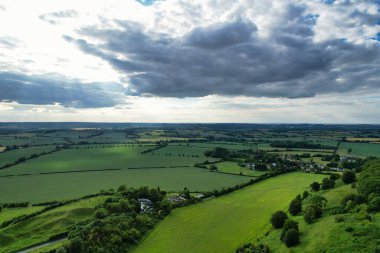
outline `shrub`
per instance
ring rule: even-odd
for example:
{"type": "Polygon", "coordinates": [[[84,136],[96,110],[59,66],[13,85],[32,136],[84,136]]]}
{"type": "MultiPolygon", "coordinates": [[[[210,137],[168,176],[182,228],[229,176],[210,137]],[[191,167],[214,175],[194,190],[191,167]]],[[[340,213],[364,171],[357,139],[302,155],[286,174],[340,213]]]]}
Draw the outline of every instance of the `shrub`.
{"type": "Polygon", "coordinates": [[[308,191],[304,191],[302,197],[302,199],[304,199],[308,197],[309,196],[309,192],[308,191]]]}
{"type": "Polygon", "coordinates": [[[302,211],[302,201],[297,199],[293,199],[291,202],[288,210],[290,214],[294,216],[298,214],[302,211]]]}
{"type": "Polygon", "coordinates": [[[270,221],[273,227],[277,229],[278,228],[282,228],[285,222],[288,218],[287,214],[283,211],[278,211],[271,215],[270,221]]]}
{"type": "Polygon", "coordinates": [[[346,184],[350,184],[354,182],[356,177],[354,172],[352,171],[347,171],[343,173],[342,176],[342,181],[346,184]]]}
{"type": "Polygon", "coordinates": [[[311,189],[314,191],[319,191],[320,189],[320,184],[317,182],[312,182],[314,183],[310,184],[311,189]]]}
{"type": "Polygon", "coordinates": [[[269,247],[267,245],[261,244],[255,245],[251,243],[250,243],[243,245],[244,246],[238,248],[235,252],[238,253],[269,253],[270,251],[269,247]]]}
{"type": "Polygon", "coordinates": [[[287,231],[284,237],[284,242],[287,247],[292,247],[298,244],[299,242],[299,231],[296,231],[298,230],[292,228],[287,231]]]}
{"type": "MultiPolygon", "coordinates": [[[[369,211],[373,211],[376,212],[380,211],[380,197],[374,197],[369,203],[369,211]]],[[[1,207],[0,209],[1,211],[1,207]]]]}
{"type": "Polygon", "coordinates": [[[353,232],[354,229],[350,226],[349,226],[345,228],[345,231],[348,232],[353,232]]]}
{"type": "Polygon", "coordinates": [[[309,224],[311,224],[315,219],[319,218],[322,214],[322,208],[320,206],[313,204],[311,204],[307,206],[304,213],[304,220],[309,224]]]}

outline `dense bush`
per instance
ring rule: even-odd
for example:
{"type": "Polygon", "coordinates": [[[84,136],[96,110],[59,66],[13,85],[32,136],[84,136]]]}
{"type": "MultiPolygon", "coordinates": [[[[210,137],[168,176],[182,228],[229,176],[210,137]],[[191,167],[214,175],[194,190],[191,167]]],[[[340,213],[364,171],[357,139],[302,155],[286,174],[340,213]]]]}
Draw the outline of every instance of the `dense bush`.
{"type": "Polygon", "coordinates": [[[290,214],[294,216],[295,215],[299,214],[302,210],[302,201],[298,199],[293,199],[291,202],[288,210],[290,214]]]}
{"type": "Polygon", "coordinates": [[[146,187],[142,187],[138,189],[125,189],[121,186],[119,194],[106,199],[103,204],[97,207],[92,220],[88,220],[75,225],[69,233],[69,243],[60,251],[70,253],[85,253],[100,252],[104,253],[123,252],[127,252],[131,246],[137,244],[144,234],[150,229],[162,218],[167,214],[170,213],[171,205],[167,200],[164,201],[162,197],[163,193],[158,189],[150,189],[146,187]],[[140,209],[140,204],[139,202],[142,197],[151,200],[152,204],[151,208],[147,209],[140,209]]]}
{"type": "Polygon", "coordinates": [[[243,246],[238,248],[235,252],[238,253],[270,253],[270,250],[268,246],[263,244],[253,245],[255,244],[249,243],[244,245],[243,246]]]}
{"type": "Polygon", "coordinates": [[[284,239],[283,239],[286,246],[288,247],[292,247],[298,244],[299,244],[299,231],[295,229],[291,228],[285,234],[284,239]]]}
{"type": "Polygon", "coordinates": [[[380,159],[375,159],[367,162],[365,164],[359,176],[358,181],[358,188],[359,192],[360,192],[367,196],[371,194],[371,193],[375,195],[380,196],[380,159]]]}
{"type": "Polygon", "coordinates": [[[283,211],[278,211],[271,215],[270,221],[273,227],[277,229],[278,228],[282,228],[285,222],[288,218],[287,214],[283,211]]]}
{"type": "Polygon", "coordinates": [[[336,180],[340,178],[340,174],[336,173],[331,173],[330,176],[330,180],[336,180]]]}
{"type": "Polygon", "coordinates": [[[316,219],[322,216],[323,211],[323,207],[325,207],[327,201],[324,197],[317,195],[311,198],[309,202],[310,203],[306,208],[304,212],[304,220],[308,223],[310,224],[311,223],[316,219]]]}
{"type": "Polygon", "coordinates": [[[321,187],[322,190],[326,190],[329,189],[334,188],[335,184],[335,181],[328,178],[324,178],[322,182],[321,187]]]}
{"type": "Polygon", "coordinates": [[[352,171],[345,171],[342,175],[342,180],[345,184],[349,184],[354,182],[356,177],[354,172],[352,171]]]}
{"type": "Polygon", "coordinates": [[[317,182],[312,182],[314,183],[310,184],[310,188],[314,191],[319,191],[320,189],[320,184],[317,182]]]}
{"type": "Polygon", "coordinates": [[[368,205],[369,209],[369,211],[378,212],[380,211],[380,197],[376,197],[372,198],[368,205]]]}
{"type": "Polygon", "coordinates": [[[280,238],[283,242],[286,232],[291,229],[295,229],[295,230],[299,231],[299,229],[298,222],[290,219],[289,219],[285,221],[283,229],[281,234],[281,238],[280,238]]]}

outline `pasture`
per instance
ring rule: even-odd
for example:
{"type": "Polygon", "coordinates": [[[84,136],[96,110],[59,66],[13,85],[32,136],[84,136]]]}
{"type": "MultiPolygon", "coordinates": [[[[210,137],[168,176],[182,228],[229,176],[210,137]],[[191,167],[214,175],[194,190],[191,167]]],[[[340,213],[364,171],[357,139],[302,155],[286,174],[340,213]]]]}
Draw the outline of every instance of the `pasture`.
{"type": "Polygon", "coordinates": [[[167,217],[150,233],[143,240],[132,252],[137,253],[158,252],[186,252],[190,253],[213,252],[234,252],[237,247],[247,242],[254,241],[259,237],[264,235],[270,228],[269,218],[272,213],[278,210],[285,210],[289,204],[290,200],[300,193],[308,189],[309,184],[314,181],[319,181],[324,177],[320,175],[301,173],[291,173],[289,174],[281,175],[261,182],[218,198],[175,210],[167,217]]]}
{"type": "Polygon", "coordinates": [[[342,142],[340,145],[338,152],[341,155],[350,155],[362,157],[372,156],[376,157],[380,157],[380,144],[370,143],[364,143],[346,142],[342,142]],[[349,154],[348,150],[350,149],[352,150],[349,154]]]}
{"type": "Polygon", "coordinates": [[[70,199],[92,193],[98,192],[102,190],[114,189],[121,185],[125,184],[129,187],[135,187],[144,186],[155,187],[159,186],[163,190],[177,192],[183,190],[184,187],[188,187],[192,191],[209,191],[242,183],[247,182],[250,178],[237,175],[231,175],[219,173],[212,173],[205,169],[190,167],[183,167],[181,168],[161,168],[139,169],[127,169],[112,171],[96,171],[69,173],[45,174],[43,175],[37,174],[26,176],[22,176],[4,177],[0,178],[0,202],[8,202],[29,201],[33,203],[54,200],[70,199]]]}

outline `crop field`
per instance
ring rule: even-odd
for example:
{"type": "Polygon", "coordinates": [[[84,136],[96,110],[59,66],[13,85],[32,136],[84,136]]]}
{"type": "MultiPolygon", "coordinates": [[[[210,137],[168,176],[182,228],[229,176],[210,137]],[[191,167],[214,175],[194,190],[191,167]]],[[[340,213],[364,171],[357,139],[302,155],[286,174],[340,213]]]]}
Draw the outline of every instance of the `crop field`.
{"type": "Polygon", "coordinates": [[[340,155],[351,155],[363,157],[369,156],[380,157],[380,144],[366,143],[343,142],[342,142],[338,151],[340,155]],[[348,151],[351,147],[351,153],[348,153],[348,151]]]}
{"type": "Polygon", "coordinates": [[[47,241],[50,236],[59,234],[66,231],[71,225],[90,217],[93,213],[94,207],[103,202],[106,197],[101,196],[76,202],[45,212],[30,219],[10,226],[0,230],[0,252],[7,252],[21,249],[39,242],[47,241]]]}
{"type": "Polygon", "coordinates": [[[159,252],[198,252],[233,252],[239,246],[247,242],[252,241],[266,233],[270,228],[269,220],[271,213],[280,209],[286,209],[291,199],[308,188],[309,184],[314,181],[320,181],[323,176],[313,174],[297,173],[291,173],[266,180],[246,188],[218,198],[183,208],[176,209],[155,228],[132,252],[136,253],[159,252]]]}
{"type": "Polygon", "coordinates": [[[207,160],[203,155],[198,157],[193,157],[188,153],[192,151],[186,151],[186,154],[182,153],[181,156],[176,155],[170,156],[151,154],[140,154],[143,151],[153,147],[146,147],[112,147],[110,148],[97,145],[65,150],[31,160],[6,169],[0,170],[0,176],[10,175],[31,174],[76,171],[94,170],[138,168],[161,167],[184,166],[191,166],[197,163],[207,160]]]}
{"type": "Polygon", "coordinates": [[[192,191],[209,191],[242,183],[247,182],[250,178],[237,175],[231,175],[219,173],[212,173],[205,169],[190,167],[183,168],[162,168],[140,169],[129,169],[114,171],[103,171],[54,174],[6,177],[0,178],[0,202],[29,201],[33,203],[54,200],[68,199],[81,196],[102,190],[113,189],[124,184],[130,187],[135,187],[144,186],[155,187],[160,186],[162,190],[179,192],[186,186],[192,191]]]}
{"type": "MultiPolygon", "coordinates": [[[[220,147],[229,149],[234,150],[257,149],[257,146],[253,144],[243,143],[223,142],[192,142],[194,143],[189,143],[188,145],[189,147],[202,148],[206,150],[208,149],[212,149],[216,147],[220,147]]],[[[170,144],[170,146],[175,146],[180,145],[184,146],[188,144],[182,144],[183,143],[178,144],[172,143],[174,144],[170,144]]]]}
{"type": "Polygon", "coordinates": [[[232,162],[222,162],[216,164],[218,171],[228,173],[238,174],[250,176],[259,176],[266,173],[268,172],[262,171],[257,171],[242,167],[237,164],[238,163],[232,162]]]}
{"type": "Polygon", "coordinates": [[[23,157],[27,158],[34,154],[40,154],[44,152],[48,152],[54,150],[56,146],[32,146],[34,147],[25,148],[21,148],[14,150],[9,151],[2,153],[0,153],[0,167],[4,166],[5,165],[14,163],[19,158],[23,157]]]}

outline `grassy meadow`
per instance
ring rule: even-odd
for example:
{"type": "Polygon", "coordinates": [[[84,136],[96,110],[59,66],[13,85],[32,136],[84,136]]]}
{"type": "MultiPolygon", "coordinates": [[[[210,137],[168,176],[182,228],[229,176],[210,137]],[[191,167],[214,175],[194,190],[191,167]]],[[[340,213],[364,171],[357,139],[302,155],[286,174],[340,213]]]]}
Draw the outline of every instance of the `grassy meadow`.
{"type": "Polygon", "coordinates": [[[77,222],[82,221],[87,218],[91,217],[94,211],[94,207],[103,202],[106,197],[100,196],[75,202],[43,213],[25,221],[23,221],[0,230],[0,252],[8,252],[18,250],[37,243],[49,240],[50,237],[67,231],[69,227],[77,222]]]}
{"type": "Polygon", "coordinates": [[[320,175],[300,173],[291,173],[272,178],[224,196],[204,202],[175,210],[158,225],[132,252],[135,253],[165,252],[169,253],[174,252],[194,252],[198,253],[207,252],[233,252],[239,246],[247,242],[254,241],[259,237],[263,235],[269,230],[271,226],[269,222],[270,215],[277,210],[285,210],[289,204],[290,200],[300,193],[308,189],[309,184],[314,181],[319,181],[324,177],[320,175]]]}

